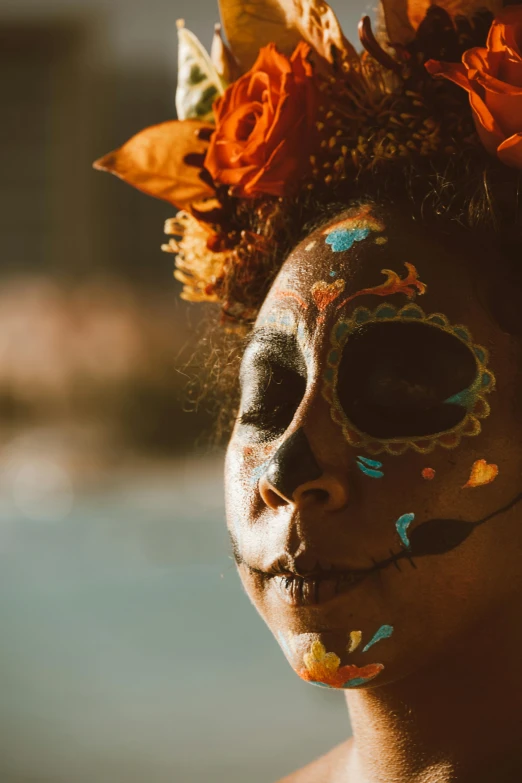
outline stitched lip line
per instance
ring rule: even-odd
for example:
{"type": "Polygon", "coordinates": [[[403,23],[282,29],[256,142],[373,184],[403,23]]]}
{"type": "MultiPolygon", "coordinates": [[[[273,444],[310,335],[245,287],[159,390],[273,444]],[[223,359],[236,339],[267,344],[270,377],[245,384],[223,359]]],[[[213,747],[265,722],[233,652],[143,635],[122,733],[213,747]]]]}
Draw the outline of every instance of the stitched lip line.
{"type": "MultiPolygon", "coordinates": [[[[292,581],[299,585],[298,580],[318,587],[322,581],[346,585],[347,589],[358,583],[371,574],[381,571],[392,565],[400,571],[400,560],[408,560],[411,566],[415,568],[414,558],[444,554],[456,548],[472,534],[475,529],[501,514],[510,510],[522,500],[522,492],[520,492],[511,501],[475,522],[453,519],[429,519],[416,526],[410,534],[410,548],[405,547],[396,552],[390,551],[390,556],[380,561],[373,561],[372,566],[366,569],[340,569],[317,564],[313,570],[297,570],[286,556],[277,561],[266,571],[252,566],[245,562],[235,547],[234,552],[238,564],[244,564],[250,572],[266,580],[276,577],[292,581]]],[[[300,586],[298,592],[303,592],[300,586]]]]}
{"type": "Polygon", "coordinates": [[[315,577],[303,577],[295,575],[271,575],[269,579],[285,602],[293,606],[309,606],[323,603],[349,591],[366,578],[369,572],[335,572],[323,573],[315,577]]]}

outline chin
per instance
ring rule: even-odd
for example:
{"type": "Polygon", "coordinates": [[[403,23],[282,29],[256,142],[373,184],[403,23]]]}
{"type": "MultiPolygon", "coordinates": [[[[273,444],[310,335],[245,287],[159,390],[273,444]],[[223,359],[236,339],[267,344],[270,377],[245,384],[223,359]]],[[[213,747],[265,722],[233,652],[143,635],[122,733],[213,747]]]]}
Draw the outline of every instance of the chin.
{"type": "Polygon", "coordinates": [[[257,580],[243,579],[247,592],[274,634],[291,666],[301,679],[319,686],[346,690],[381,684],[389,661],[393,660],[392,652],[395,647],[393,621],[383,622],[382,607],[376,605],[376,591],[372,590],[372,583],[377,576],[357,577],[334,576],[321,579],[305,579],[288,575],[271,575],[257,580]]]}

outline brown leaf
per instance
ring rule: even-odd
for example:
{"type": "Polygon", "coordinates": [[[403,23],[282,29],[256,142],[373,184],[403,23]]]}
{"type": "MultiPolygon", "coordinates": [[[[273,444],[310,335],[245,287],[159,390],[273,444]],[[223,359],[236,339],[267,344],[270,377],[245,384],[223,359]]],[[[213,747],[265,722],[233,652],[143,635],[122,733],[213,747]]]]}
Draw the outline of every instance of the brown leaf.
{"type": "Polygon", "coordinates": [[[310,44],[320,55],[332,63],[336,57],[336,49],[341,58],[352,60],[358,58],[355,50],[344,36],[333,10],[322,0],[252,0],[248,4],[241,0],[220,0],[220,7],[223,24],[232,52],[244,69],[249,69],[256,59],[260,49],[270,43],[275,43],[279,51],[288,55],[292,53],[298,43],[303,40],[310,44]]]}
{"type": "Polygon", "coordinates": [[[486,9],[492,11],[495,15],[502,7],[502,0],[439,0],[435,3],[431,0],[381,0],[380,16],[384,24],[384,36],[390,44],[398,44],[405,45],[411,42],[415,37],[415,32],[424,18],[429,7],[434,4],[444,9],[453,17],[460,15],[470,17],[476,12],[486,9]]]}
{"type": "Polygon", "coordinates": [[[199,132],[212,126],[197,120],[182,120],[165,122],[145,129],[134,136],[121,147],[96,161],[93,165],[97,169],[111,172],[136,188],[149,195],[165,200],[181,209],[195,202],[207,199],[215,195],[215,190],[200,177],[201,170],[198,166],[189,165],[185,159],[189,155],[205,155],[209,143],[198,137],[199,132]]]}

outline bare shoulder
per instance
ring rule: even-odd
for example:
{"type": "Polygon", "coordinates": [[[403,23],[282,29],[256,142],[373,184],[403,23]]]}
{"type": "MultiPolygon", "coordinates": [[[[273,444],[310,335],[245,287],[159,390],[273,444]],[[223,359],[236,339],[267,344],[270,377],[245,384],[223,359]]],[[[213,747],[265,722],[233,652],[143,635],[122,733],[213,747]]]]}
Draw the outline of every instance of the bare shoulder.
{"type": "Polygon", "coordinates": [[[350,748],[351,740],[348,740],[335,747],[330,751],[313,762],[277,782],[280,783],[336,783],[339,781],[346,781],[346,766],[350,748]]]}

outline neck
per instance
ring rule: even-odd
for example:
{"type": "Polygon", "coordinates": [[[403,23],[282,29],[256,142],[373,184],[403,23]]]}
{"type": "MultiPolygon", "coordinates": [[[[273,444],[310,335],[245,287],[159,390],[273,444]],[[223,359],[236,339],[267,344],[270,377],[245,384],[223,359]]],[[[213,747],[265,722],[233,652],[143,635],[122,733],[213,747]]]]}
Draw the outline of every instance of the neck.
{"type": "Polygon", "coordinates": [[[505,630],[514,627],[503,618],[497,617],[495,623],[484,624],[472,639],[458,647],[453,646],[447,658],[396,683],[379,688],[350,692],[346,695],[354,736],[350,751],[348,780],[358,783],[465,783],[507,783],[522,779],[522,753],[519,749],[522,735],[522,668],[520,664],[522,649],[522,633],[517,622],[513,633],[505,630]]]}

